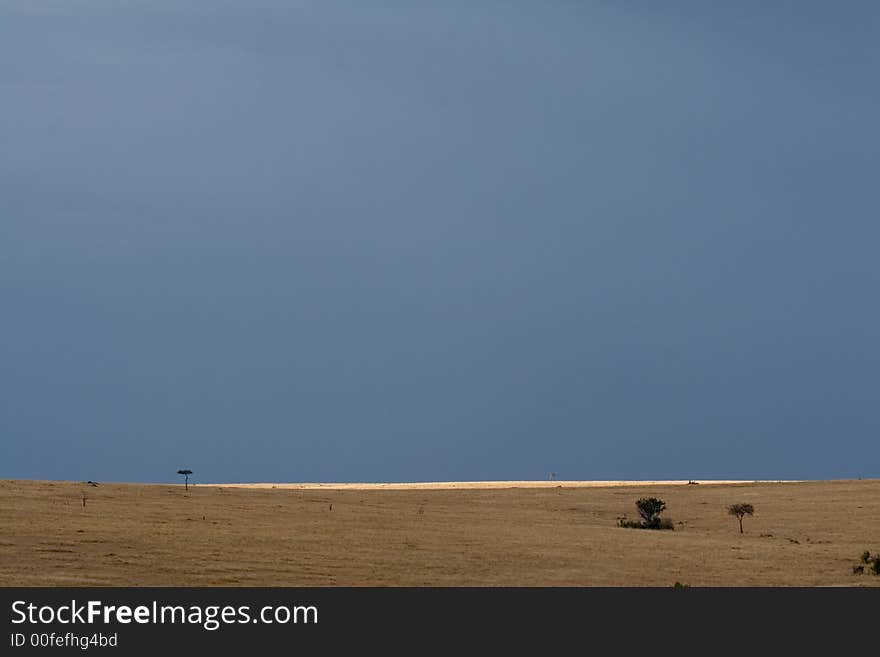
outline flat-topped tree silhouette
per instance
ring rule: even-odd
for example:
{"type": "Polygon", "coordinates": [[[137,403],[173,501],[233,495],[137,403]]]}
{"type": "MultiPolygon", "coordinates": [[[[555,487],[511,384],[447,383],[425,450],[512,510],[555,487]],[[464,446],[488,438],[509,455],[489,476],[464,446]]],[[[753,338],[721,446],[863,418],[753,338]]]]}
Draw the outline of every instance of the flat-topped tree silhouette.
{"type": "Polygon", "coordinates": [[[193,473],[191,470],[187,469],[181,469],[177,471],[177,474],[185,476],[185,490],[188,491],[188,476],[192,474],[193,473]]]}
{"type": "Polygon", "coordinates": [[[745,515],[750,515],[751,517],[754,513],[754,509],[753,505],[746,503],[732,504],[728,508],[728,514],[738,517],[739,523],[740,533],[743,534],[743,527],[742,522],[745,515]]]}

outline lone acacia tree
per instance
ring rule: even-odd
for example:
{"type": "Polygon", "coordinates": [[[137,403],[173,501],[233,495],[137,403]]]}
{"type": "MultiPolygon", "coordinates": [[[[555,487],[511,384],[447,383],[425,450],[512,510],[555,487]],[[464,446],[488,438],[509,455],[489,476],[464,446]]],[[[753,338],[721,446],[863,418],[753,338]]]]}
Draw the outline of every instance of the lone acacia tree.
{"type": "Polygon", "coordinates": [[[192,471],[188,469],[181,469],[176,472],[180,475],[186,476],[185,477],[185,490],[188,491],[188,476],[192,474],[192,471]]]}
{"type": "Polygon", "coordinates": [[[754,516],[754,509],[753,505],[746,503],[732,504],[728,508],[728,513],[731,515],[736,516],[739,522],[740,533],[743,534],[743,527],[742,523],[745,515],[754,516]]]}

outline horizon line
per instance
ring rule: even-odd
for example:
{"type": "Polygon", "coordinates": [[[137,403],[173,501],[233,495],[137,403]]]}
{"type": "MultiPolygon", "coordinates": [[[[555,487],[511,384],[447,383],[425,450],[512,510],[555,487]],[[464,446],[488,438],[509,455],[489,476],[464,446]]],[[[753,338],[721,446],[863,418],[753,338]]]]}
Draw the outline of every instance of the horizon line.
{"type": "MultiPolygon", "coordinates": [[[[413,490],[496,489],[513,488],[596,488],[600,487],[718,485],[854,482],[859,481],[880,481],[880,478],[868,477],[851,478],[809,479],[686,479],[573,480],[553,479],[531,480],[459,480],[437,481],[387,481],[383,482],[357,481],[326,482],[308,481],[292,482],[286,481],[240,482],[189,482],[189,487],[222,487],[247,489],[338,490],[350,489],[413,490]]],[[[88,481],[57,479],[0,478],[0,483],[31,482],[81,484],[185,486],[183,481],[88,481]]]]}

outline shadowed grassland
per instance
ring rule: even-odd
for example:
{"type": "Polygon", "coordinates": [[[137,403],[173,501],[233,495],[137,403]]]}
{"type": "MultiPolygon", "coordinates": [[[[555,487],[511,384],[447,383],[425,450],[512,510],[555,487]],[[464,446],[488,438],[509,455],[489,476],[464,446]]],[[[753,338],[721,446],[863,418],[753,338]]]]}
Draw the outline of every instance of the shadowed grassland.
{"type": "Polygon", "coordinates": [[[751,586],[880,586],[880,576],[852,574],[863,551],[880,552],[880,480],[816,482],[621,486],[588,488],[558,487],[442,490],[279,489],[191,485],[187,494],[183,485],[107,484],[0,480],[0,585],[305,586],[364,585],[556,585],[670,586],[677,581],[690,585],[751,586]],[[663,515],[674,521],[674,532],[635,531],[616,526],[619,516],[636,517],[635,500],[646,496],[662,498],[668,505],[663,515]],[[732,503],[752,503],[756,514],[744,521],[744,535],[726,509],[732,503]]]}

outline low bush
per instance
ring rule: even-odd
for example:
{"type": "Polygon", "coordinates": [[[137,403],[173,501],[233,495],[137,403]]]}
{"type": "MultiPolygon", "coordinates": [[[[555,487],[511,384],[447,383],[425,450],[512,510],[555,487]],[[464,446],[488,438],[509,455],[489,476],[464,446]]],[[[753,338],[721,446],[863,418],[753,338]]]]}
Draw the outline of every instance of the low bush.
{"type": "Polygon", "coordinates": [[[864,574],[867,568],[874,575],[880,575],[880,553],[873,556],[869,550],[865,550],[860,557],[860,563],[852,567],[853,574],[864,574]]]}
{"type": "Polygon", "coordinates": [[[618,518],[618,526],[626,528],[634,528],[641,529],[645,527],[642,521],[638,520],[632,520],[624,518],[618,518]]]}

